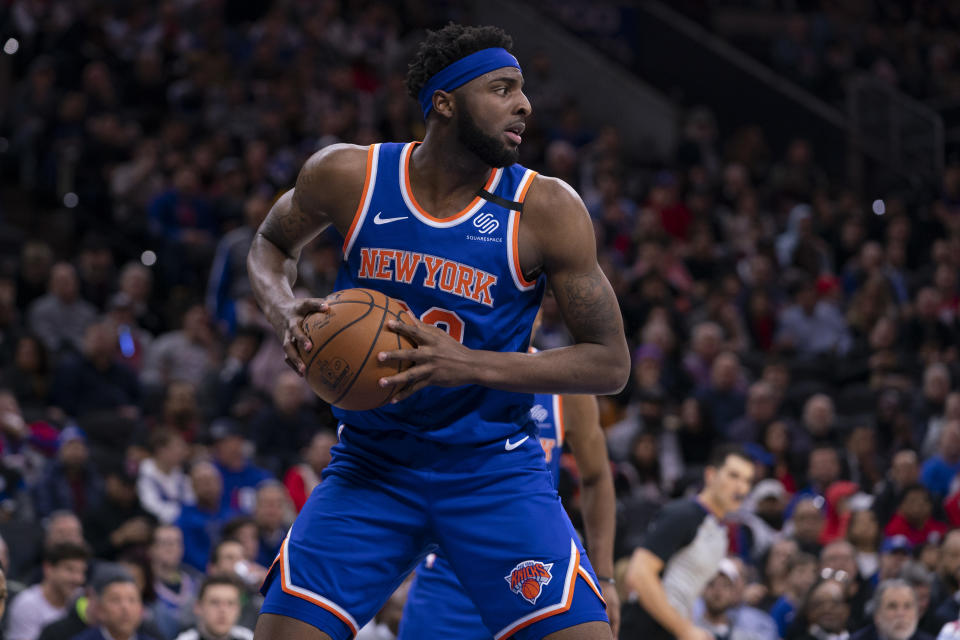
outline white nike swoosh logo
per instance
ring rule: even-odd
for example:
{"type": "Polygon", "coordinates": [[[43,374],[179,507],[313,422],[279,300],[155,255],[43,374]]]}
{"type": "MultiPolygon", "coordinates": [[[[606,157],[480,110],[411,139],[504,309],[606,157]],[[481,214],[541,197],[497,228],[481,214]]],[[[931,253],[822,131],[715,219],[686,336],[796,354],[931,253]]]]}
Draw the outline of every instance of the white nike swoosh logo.
{"type": "Polygon", "coordinates": [[[405,216],[389,218],[381,218],[382,211],[378,211],[374,218],[374,223],[378,225],[386,224],[401,220],[406,219],[410,216],[405,216]]]}
{"type": "Polygon", "coordinates": [[[508,438],[505,444],[505,448],[507,451],[511,451],[515,449],[525,442],[529,438],[529,435],[523,437],[523,438],[512,444],[508,438]]]}

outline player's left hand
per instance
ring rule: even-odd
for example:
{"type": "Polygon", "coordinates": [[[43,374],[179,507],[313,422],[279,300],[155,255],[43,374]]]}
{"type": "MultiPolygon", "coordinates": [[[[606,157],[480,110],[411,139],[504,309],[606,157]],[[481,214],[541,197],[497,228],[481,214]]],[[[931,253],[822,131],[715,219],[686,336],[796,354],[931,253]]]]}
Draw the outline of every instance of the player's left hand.
{"type": "Polygon", "coordinates": [[[395,375],[379,379],[380,387],[398,385],[401,389],[393,398],[391,402],[395,403],[403,400],[428,385],[450,387],[468,384],[473,381],[473,370],[471,366],[470,349],[464,346],[444,331],[435,326],[426,324],[410,315],[405,322],[390,320],[387,324],[388,329],[410,339],[418,348],[382,352],[378,353],[378,361],[386,363],[402,361],[412,362],[413,366],[395,375]]]}
{"type": "Polygon", "coordinates": [[[615,585],[604,582],[601,585],[601,591],[606,604],[606,611],[614,637],[619,638],[620,617],[621,607],[620,599],[615,585]]]}

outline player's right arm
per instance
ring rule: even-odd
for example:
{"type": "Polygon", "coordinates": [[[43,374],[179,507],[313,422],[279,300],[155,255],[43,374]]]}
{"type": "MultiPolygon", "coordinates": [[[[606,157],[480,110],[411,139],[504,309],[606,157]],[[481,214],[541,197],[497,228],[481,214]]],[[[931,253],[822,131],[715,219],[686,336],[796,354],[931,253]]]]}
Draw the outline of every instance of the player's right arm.
{"type": "Polygon", "coordinates": [[[669,601],[660,577],[664,564],[663,560],[651,551],[641,547],[636,550],[631,558],[627,573],[627,585],[631,591],[636,593],[640,605],[663,627],[675,637],[681,640],[705,640],[713,636],[707,632],[696,626],[675,609],[669,601]]]}
{"type": "Polygon", "coordinates": [[[278,199],[255,235],[247,259],[248,274],[255,298],[282,341],[288,364],[302,376],[304,366],[297,349],[298,345],[308,352],[312,347],[302,330],[302,319],[311,312],[327,310],[320,299],[296,299],[292,289],[297,277],[297,265],[302,249],[332,223],[343,234],[348,228],[363,191],[367,151],[362,147],[338,144],[326,147],[309,158],[300,171],[295,186],[278,199]]]}

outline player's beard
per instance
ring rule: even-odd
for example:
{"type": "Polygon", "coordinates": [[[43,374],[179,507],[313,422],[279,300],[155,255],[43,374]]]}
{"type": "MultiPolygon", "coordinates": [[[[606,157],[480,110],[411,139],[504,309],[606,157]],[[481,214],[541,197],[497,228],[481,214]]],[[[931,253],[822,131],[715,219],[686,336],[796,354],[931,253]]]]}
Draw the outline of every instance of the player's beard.
{"type": "Polygon", "coordinates": [[[495,168],[504,167],[515,164],[519,159],[519,147],[511,148],[498,138],[487,134],[479,127],[463,101],[458,101],[457,118],[458,140],[469,150],[476,155],[487,165],[495,168]]]}

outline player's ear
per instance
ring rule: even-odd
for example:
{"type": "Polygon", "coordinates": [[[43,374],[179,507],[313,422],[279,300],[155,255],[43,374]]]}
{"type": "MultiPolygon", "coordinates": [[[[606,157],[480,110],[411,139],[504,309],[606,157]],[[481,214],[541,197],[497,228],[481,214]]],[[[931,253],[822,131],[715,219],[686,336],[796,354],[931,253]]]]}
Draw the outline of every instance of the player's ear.
{"type": "Polygon", "coordinates": [[[433,95],[433,110],[439,114],[446,118],[452,118],[455,110],[454,99],[452,94],[441,90],[436,90],[433,95]]]}

